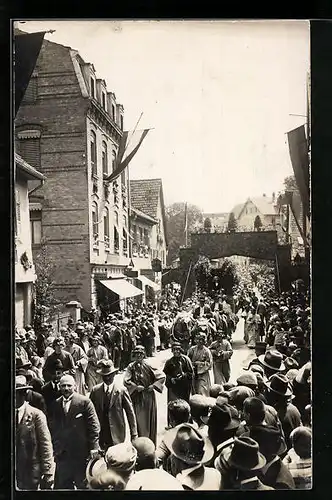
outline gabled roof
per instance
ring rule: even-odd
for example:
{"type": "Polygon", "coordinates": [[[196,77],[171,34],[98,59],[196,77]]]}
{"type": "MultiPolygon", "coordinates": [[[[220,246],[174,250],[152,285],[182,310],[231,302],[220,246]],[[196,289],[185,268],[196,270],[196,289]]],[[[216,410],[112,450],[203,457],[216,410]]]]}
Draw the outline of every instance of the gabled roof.
{"type": "Polygon", "coordinates": [[[251,198],[250,199],[250,200],[257,208],[263,215],[276,215],[275,202],[273,202],[272,197],[261,196],[263,197],[251,198]]]}
{"type": "Polygon", "coordinates": [[[230,213],[233,213],[235,217],[235,219],[239,219],[238,218],[244,207],[245,203],[241,203],[243,204],[239,204],[235,206],[234,206],[230,213]]]}
{"type": "Polygon", "coordinates": [[[162,181],[160,178],[155,179],[148,179],[130,180],[130,201],[132,207],[146,214],[154,219],[158,218],[157,213],[159,198],[161,201],[162,213],[165,236],[166,243],[167,245],[167,241],[166,218],[164,200],[163,196],[162,181]]]}

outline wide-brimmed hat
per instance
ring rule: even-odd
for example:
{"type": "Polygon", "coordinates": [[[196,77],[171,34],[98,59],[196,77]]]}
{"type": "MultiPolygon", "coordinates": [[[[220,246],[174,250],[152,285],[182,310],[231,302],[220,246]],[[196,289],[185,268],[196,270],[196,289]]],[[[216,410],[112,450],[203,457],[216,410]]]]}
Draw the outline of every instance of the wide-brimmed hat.
{"type": "Polygon", "coordinates": [[[273,375],[272,375],[267,382],[265,382],[266,387],[271,391],[281,396],[286,397],[291,397],[293,393],[291,388],[290,387],[289,380],[285,375],[278,373],[273,375]]]}
{"type": "Polygon", "coordinates": [[[110,374],[118,372],[119,368],[115,368],[114,364],[112,360],[101,360],[98,364],[98,369],[95,371],[103,376],[111,375],[110,374]]]}
{"type": "Polygon", "coordinates": [[[212,444],[208,438],[203,436],[199,430],[195,428],[192,424],[184,423],[177,426],[167,431],[164,436],[164,442],[171,453],[180,460],[188,464],[193,465],[203,464],[209,462],[212,458],[214,453],[214,449],[212,444]]]}
{"type": "Polygon", "coordinates": [[[23,375],[17,375],[15,378],[15,390],[22,390],[33,389],[32,386],[28,385],[27,382],[26,377],[23,375]]]}
{"type": "Polygon", "coordinates": [[[15,360],[15,367],[16,371],[21,370],[25,370],[29,369],[32,365],[33,364],[29,361],[28,361],[24,363],[22,359],[23,358],[17,357],[15,360]]]}
{"type": "Polygon", "coordinates": [[[281,353],[275,349],[272,349],[267,351],[266,352],[265,354],[258,357],[259,362],[264,366],[268,368],[277,372],[282,371],[286,368],[283,362],[283,357],[281,353]]]}
{"type": "Polygon", "coordinates": [[[240,424],[240,420],[233,417],[229,407],[231,406],[226,403],[221,404],[217,402],[215,406],[211,410],[210,415],[206,417],[202,417],[202,421],[210,426],[217,426],[221,429],[227,431],[225,430],[230,430],[237,429],[240,424]]]}
{"type": "Polygon", "coordinates": [[[220,454],[216,459],[214,463],[216,469],[223,472],[223,463],[228,466],[244,471],[257,471],[262,469],[266,464],[266,460],[262,453],[259,452],[259,444],[251,438],[243,436],[245,437],[234,438],[232,445],[228,441],[226,446],[223,450],[222,448],[220,454]]]}
{"type": "Polygon", "coordinates": [[[90,483],[92,479],[96,477],[103,472],[107,470],[107,465],[105,461],[104,457],[95,457],[97,458],[90,459],[87,465],[86,470],[86,478],[88,483],[90,483]]]}
{"type": "Polygon", "coordinates": [[[136,472],[129,480],[126,486],[125,490],[138,491],[183,491],[184,489],[179,481],[165,470],[156,468],[157,469],[147,469],[136,472]]]}
{"type": "Polygon", "coordinates": [[[129,473],[134,469],[136,463],[137,455],[137,451],[133,445],[129,442],[124,442],[113,446],[109,447],[105,455],[105,460],[107,467],[116,471],[120,473],[122,472],[129,473]]]}

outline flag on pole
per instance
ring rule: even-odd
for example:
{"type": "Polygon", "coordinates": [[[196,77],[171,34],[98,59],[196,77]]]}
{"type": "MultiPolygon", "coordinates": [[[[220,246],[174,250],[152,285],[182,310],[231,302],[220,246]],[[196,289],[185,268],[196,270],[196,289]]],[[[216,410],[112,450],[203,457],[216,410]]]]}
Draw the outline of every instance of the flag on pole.
{"type": "Polygon", "coordinates": [[[15,108],[15,117],[17,113],[27,88],[32,74],[34,70],[42,45],[44,38],[46,32],[36,32],[29,34],[15,34],[14,47],[14,80],[15,92],[14,96],[15,108]]]}
{"type": "Polygon", "coordinates": [[[309,180],[309,166],[308,145],[304,125],[301,126],[287,133],[290,156],[296,181],[300,192],[303,205],[304,214],[309,218],[309,206],[310,202],[309,195],[310,191],[309,180]]]}
{"type": "Polygon", "coordinates": [[[121,139],[117,155],[115,161],[115,168],[111,175],[105,180],[112,182],[117,179],[129,164],[132,159],[137,152],[150,129],[145,129],[143,130],[134,130],[130,135],[130,131],[125,131],[121,139]]]}

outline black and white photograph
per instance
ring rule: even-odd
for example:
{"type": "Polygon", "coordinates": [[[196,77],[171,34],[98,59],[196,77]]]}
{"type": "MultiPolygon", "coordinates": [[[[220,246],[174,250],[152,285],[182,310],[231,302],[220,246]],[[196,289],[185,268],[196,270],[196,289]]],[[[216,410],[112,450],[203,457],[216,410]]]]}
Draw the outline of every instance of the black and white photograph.
{"type": "Polygon", "coordinates": [[[13,372],[13,446],[15,490],[131,491],[312,490],[311,205],[311,116],[310,22],[306,20],[216,20],[18,19],[12,21],[13,140],[13,252],[15,280],[13,372]]]}

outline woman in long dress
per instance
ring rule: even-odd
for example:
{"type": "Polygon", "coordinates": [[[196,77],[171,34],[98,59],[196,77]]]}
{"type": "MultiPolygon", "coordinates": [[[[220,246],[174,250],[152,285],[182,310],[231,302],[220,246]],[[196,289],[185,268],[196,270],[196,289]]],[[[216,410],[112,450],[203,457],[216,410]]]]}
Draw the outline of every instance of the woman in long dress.
{"type": "Polygon", "coordinates": [[[260,341],[260,321],[261,321],[260,317],[256,312],[255,308],[251,308],[249,314],[248,314],[246,323],[247,325],[247,335],[248,341],[247,343],[248,347],[254,349],[256,344],[256,342],[260,341]]]}
{"type": "Polygon", "coordinates": [[[214,383],[223,385],[229,381],[231,368],[230,367],[230,361],[229,361],[233,354],[233,350],[229,341],[224,337],[226,336],[223,332],[219,331],[217,333],[217,338],[209,347],[212,355],[213,361],[213,365],[214,383]]]}
{"type": "Polygon", "coordinates": [[[210,351],[205,345],[207,339],[205,333],[200,333],[197,337],[197,345],[191,347],[188,352],[188,357],[192,362],[194,369],[193,392],[195,394],[199,394],[209,396],[211,384],[210,376],[209,371],[212,367],[213,362],[212,355],[210,351]]]}
{"type": "Polygon", "coordinates": [[[94,386],[102,382],[101,374],[97,373],[98,363],[102,359],[108,359],[108,352],[106,348],[101,345],[101,337],[95,333],[91,338],[91,346],[87,353],[88,363],[86,371],[86,383],[88,387],[88,391],[90,392],[94,386]]]}
{"type": "Polygon", "coordinates": [[[74,332],[70,332],[66,340],[66,350],[71,354],[75,364],[75,376],[74,376],[77,388],[77,392],[83,395],[86,395],[86,390],[85,373],[88,363],[88,359],[82,347],[81,347],[76,343],[79,339],[77,334],[74,332]]]}
{"type": "Polygon", "coordinates": [[[162,393],[165,381],[165,375],[161,372],[150,365],[145,359],[145,350],[143,346],[136,346],[133,352],[134,360],[127,368],[124,375],[124,385],[126,386],[131,397],[136,417],[138,433],[138,437],[149,437],[156,446],[157,435],[157,408],[156,397],[154,391],[162,393]]]}

